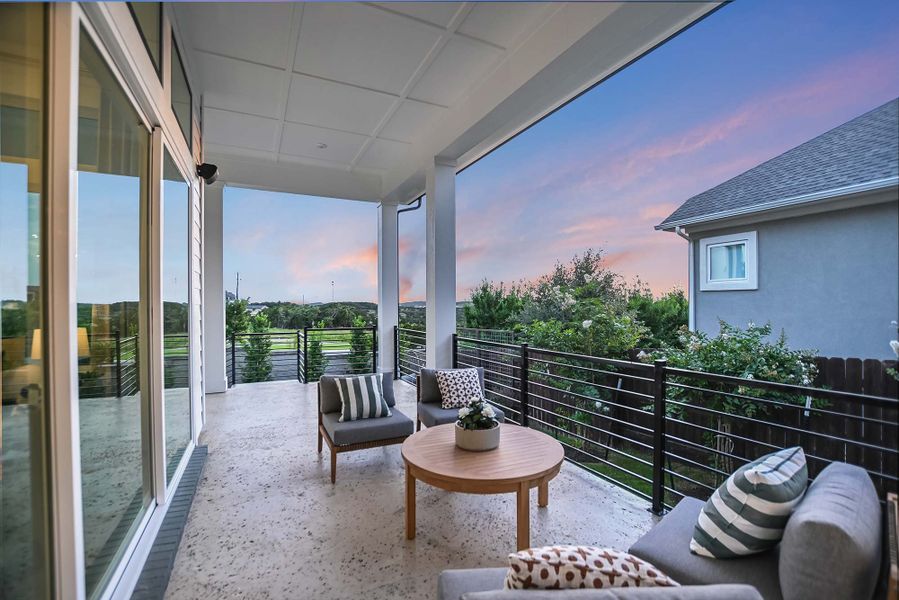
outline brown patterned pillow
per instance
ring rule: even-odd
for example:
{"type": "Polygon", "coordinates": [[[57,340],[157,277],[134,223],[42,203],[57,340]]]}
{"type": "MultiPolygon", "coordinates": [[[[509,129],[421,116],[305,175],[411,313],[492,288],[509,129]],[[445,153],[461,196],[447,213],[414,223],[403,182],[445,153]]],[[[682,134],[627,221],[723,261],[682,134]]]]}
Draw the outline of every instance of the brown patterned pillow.
{"type": "Polygon", "coordinates": [[[436,372],[437,385],[441,396],[441,408],[446,409],[461,408],[469,405],[472,400],[482,399],[483,395],[477,369],[472,368],[464,369],[440,370],[436,372]]]}
{"type": "Polygon", "coordinates": [[[651,564],[629,554],[609,549],[584,546],[551,546],[526,550],[508,555],[510,567],[504,585],[505,589],[562,589],[640,587],[668,587],[680,586],[651,564]]]}

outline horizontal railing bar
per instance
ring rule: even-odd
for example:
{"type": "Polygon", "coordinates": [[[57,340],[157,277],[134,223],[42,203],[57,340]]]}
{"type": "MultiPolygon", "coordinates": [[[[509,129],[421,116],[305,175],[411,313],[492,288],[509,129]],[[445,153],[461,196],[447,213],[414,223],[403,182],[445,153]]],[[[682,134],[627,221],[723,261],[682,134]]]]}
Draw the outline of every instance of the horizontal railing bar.
{"type": "MultiPolygon", "coordinates": [[[[593,368],[580,365],[544,360],[533,356],[529,356],[530,361],[536,363],[543,364],[548,366],[569,369],[574,369],[600,375],[620,378],[647,383],[654,383],[654,379],[630,373],[593,368]]],[[[535,372],[546,373],[545,371],[537,371],[535,372]]]]}
{"type": "Polygon", "coordinates": [[[478,339],[461,336],[457,336],[457,340],[460,344],[465,343],[477,345],[483,345],[495,347],[499,347],[517,350],[522,346],[519,345],[478,339]]]}
{"type": "MultiPolygon", "coordinates": [[[[671,405],[679,406],[693,410],[697,410],[702,412],[735,419],[745,422],[756,424],[761,424],[781,430],[804,435],[808,435],[823,439],[840,443],[869,449],[881,452],[899,454],[899,448],[891,448],[874,445],[866,442],[852,440],[838,436],[795,427],[767,421],[763,421],[741,415],[716,410],[676,401],[668,400],[667,403],[671,405]]],[[[730,434],[721,433],[720,435],[725,435],[730,436],[730,434]]]]}
{"type": "MultiPolygon", "coordinates": [[[[548,390],[552,390],[566,395],[570,395],[590,402],[599,402],[609,406],[612,406],[634,412],[651,417],[652,413],[637,407],[633,407],[623,404],[619,404],[617,401],[593,398],[583,394],[569,390],[565,390],[541,383],[533,380],[529,380],[529,385],[543,388],[548,390]]],[[[625,390],[615,390],[617,391],[626,392],[625,390]]]]}
{"type": "MultiPolygon", "coordinates": [[[[540,371],[532,371],[529,373],[532,378],[537,376],[561,380],[580,385],[584,385],[606,389],[612,391],[626,393],[652,401],[654,397],[651,395],[606,385],[572,378],[562,375],[540,371]]],[[[621,379],[631,380],[629,376],[622,374],[616,376],[621,379]]]]}
{"type": "MultiPolygon", "coordinates": [[[[613,417],[598,413],[585,408],[580,408],[530,392],[529,396],[535,398],[549,402],[557,406],[564,407],[574,411],[581,412],[625,426],[635,430],[644,432],[648,434],[652,434],[652,429],[613,417]]],[[[535,404],[530,404],[529,407],[538,408],[535,404]]],[[[546,409],[540,409],[546,412],[550,412],[546,409]]]]}
{"type": "MultiPolygon", "coordinates": [[[[853,400],[872,403],[893,408],[899,408],[899,400],[891,398],[848,392],[832,390],[752,379],[747,379],[730,376],[688,370],[670,367],[665,367],[667,375],[686,377],[694,379],[705,379],[722,383],[728,383],[744,387],[780,391],[805,396],[819,397],[823,399],[844,400],[853,400]]],[[[677,384],[669,381],[668,385],[677,384]]]]}
{"type": "Polygon", "coordinates": [[[532,354],[531,358],[536,360],[536,355],[541,354],[566,359],[579,360],[596,364],[603,364],[634,369],[638,371],[652,372],[654,368],[653,365],[637,362],[578,354],[562,352],[539,348],[529,348],[529,353],[532,354]]]}
{"type": "MultiPolygon", "coordinates": [[[[639,446],[651,451],[653,446],[637,440],[590,424],[586,424],[569,417],[555,413],[545,408],[539,407],[531,404],[529,407],[541,412],[550,414],[554,417],[563,419],[576,424],[576,425],[585,427],[600,434],[604,434],[621,440],[627,443],[639,446]]],[[[601,444],[601,442],[595,441],[591,442],[601,444]]],[[[620,424],[625,422],[618,421],[620,424]]]]}

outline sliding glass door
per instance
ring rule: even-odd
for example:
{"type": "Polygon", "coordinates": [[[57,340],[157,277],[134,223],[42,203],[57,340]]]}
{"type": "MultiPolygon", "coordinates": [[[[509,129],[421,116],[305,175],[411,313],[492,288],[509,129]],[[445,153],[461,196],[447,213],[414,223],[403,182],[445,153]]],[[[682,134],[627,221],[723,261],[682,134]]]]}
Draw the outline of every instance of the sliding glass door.
{"type": "Polygon", "coordinates": [[[87,595],[94,596],[101,591],[152,501],[150,422],[147,349],[148,247],[148,183],[150,135],[89,35],[81,31],[78,112],[77,235],[77,334],[84,549],[87,595]]]}
{"type": "Polygon", "coordinates": [[[162,192],[162,265],[161,273],[163,308],[163,360],[166,474],[166,480],[169,484],[190,441],[191,433],[190,386],[190,338],[189,331],[190,309],[189,297],[190,275],[189,235],[190,229],[190,204],[189,187],[166,149],[164,153],[162,192]]]}
{"type": "Polygon", "coordinates": [[[44,274],[41,258],[44,233],[41,219],[46,209],[45,184],[45,6],[35,4],[0,4],[0,334],[2,409],[0,416],[0,597],[26,600],[48,598],[50,593],[49,575],[47,474],[45,460],[47,410],[50,406],[45,392],[46,364],[43,300],[44,274]]]}

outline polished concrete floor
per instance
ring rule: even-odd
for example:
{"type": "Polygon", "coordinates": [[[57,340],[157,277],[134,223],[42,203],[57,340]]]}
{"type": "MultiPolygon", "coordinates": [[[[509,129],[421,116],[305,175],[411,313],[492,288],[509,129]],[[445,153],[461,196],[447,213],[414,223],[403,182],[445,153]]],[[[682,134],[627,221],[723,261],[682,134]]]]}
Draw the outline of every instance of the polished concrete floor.
{"type": "MultiPolygon", "coordinates": [[[[209,445],[208,461],[193,504],[166,595],[170,599],[237,598],[356,599],[434,598],[438,573],[447,568],[502,566],[515,544],[515,495],[480,496],[449,493],[418,483],[417,539],[409,541],[404,538],[404,475],[399,445],[339,455],[336,485],[330,484],[328,451],[316,453],[316,387],[295,382],[240,384],[225,394],[207,395],[207,424],[201,442],[209,445]]],[[[536,546],[557,543],[577,543],[625,549],[654,523],[646,502],[567,463],[550,486],[550,506],[537,509],[536,492],[532,492],[531,543],[536,546]]],[[[414,419],[414,387],[397,382],[398,408],[414,419]]]]}

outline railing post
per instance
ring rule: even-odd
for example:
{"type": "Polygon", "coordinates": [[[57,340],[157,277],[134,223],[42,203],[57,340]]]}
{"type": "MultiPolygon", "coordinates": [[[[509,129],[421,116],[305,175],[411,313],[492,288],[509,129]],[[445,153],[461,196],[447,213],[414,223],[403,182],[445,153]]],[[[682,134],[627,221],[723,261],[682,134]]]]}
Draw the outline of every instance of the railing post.
{"type": "Polygon", "coordinates": [[[666,448],[667,438],[665,429],[666,425],[666,369],[667,361],[663,359],[654,361],[654,381],[653,385],[654,405],[653,469],[652,486],[652,505],[651,509],[654,514],[660,515],[665,512],[664,501],[664,469],[666,458],[666,448]]]}
{"type": "Polygon", "coordinates": [[[231,356],[232,360],[231,365],[231,386],[236,385],[236,334],[232,332],[231,339],[231,356]]]}
{"type": "Polygon", "coordinates": [[[372,337],[372,372],[378,372],[377,359],[377,326],[371,327],[372,337]]]}
{"type": "Polygon", "coordinates": [[[458,368],[458,334],[453,332],[452,337],[452,368],[458,368]]]}
{"type": "Polygon", "coordinates": [[[395,380],[399,379],[400,356],[399,333],[399,328],[396,324],[393,329],[394,333],[393,335],[394,351],[394,365],[393,376],[395,380]]]}
{"type": "Polygon", "coordinates": [[[521,343],[520,368],[519,374],[520,384],[520,422],[523,427],[529,427],[529,348],[528,343],[521,343]]]}
{"type": "Polygon", "coordinates": [[[305,383],[309,383],[308,370],[308,330],[309,330],[308,326],[303,328],[303,380],[305,383]]]}
{"type": "Polygon", "coordinates": [[[121,338],[120,331],[116,330],[114,335],[115,339],[116,369],[116,396],[121,399],[122,396],[122,369],[121,346],[121,338]]]}

